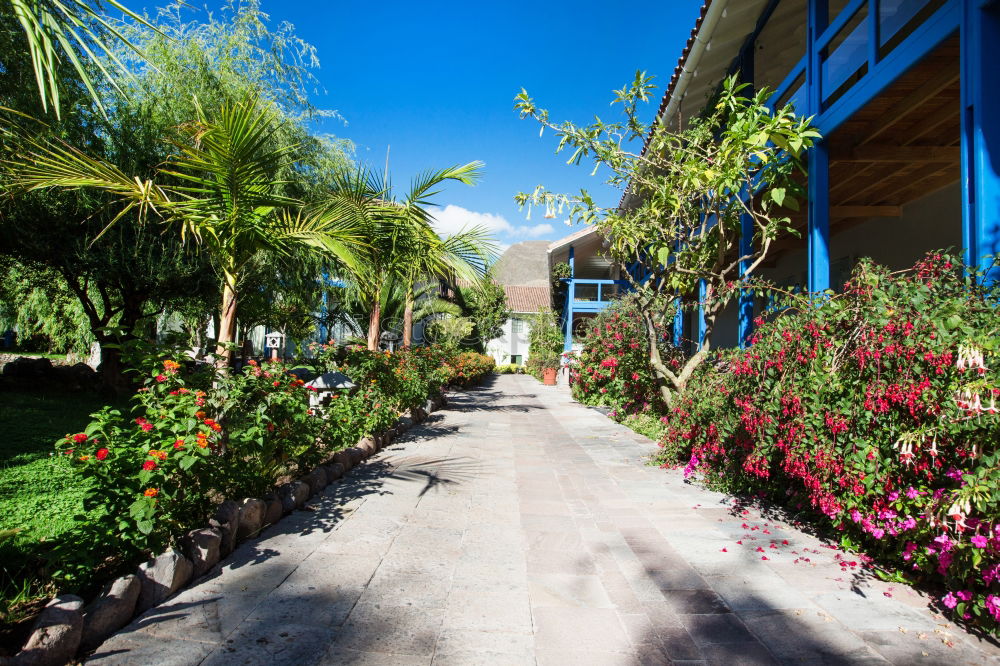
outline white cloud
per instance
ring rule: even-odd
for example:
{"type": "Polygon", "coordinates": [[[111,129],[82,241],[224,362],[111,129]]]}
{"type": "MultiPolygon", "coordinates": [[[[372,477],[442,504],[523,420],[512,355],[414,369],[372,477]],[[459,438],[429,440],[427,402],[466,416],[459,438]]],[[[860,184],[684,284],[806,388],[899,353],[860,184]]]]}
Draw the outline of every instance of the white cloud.
{"type": "Polygon", "coordinates": [[[525,235],[534,238],[550,234],[554,232],[554,227],[550,224],[545,223],[529,227],[521,227],[521,229],[525,229],[525,235]]]}
{"type": "Polygon", "coordinates": [[[436,222],[434,226],[436,231],[441,234],[448,235],[457,233],[464,229],[476,226],[482,226],[498,234],[511,232],[515,229],[506,219],[501,216],[489,213],[479,213],[454,205],[448,205],[444,208],[431,207],[430,211],[436,222]]]}
{"type": "Polygon", "coordinates": [[[532,225],[515,226],[500,215],[472,211],[456,205],[448,205],[443,208],[433,207],[429,209],[431,214],[434,218],[434,228],[438,233],[446,236],[457,233],[464,229],[479,226],[483,227],[492,232],[495,236],[508,238],[516,241],[525,238],[537,238],[554,233],[554,227],[547,223],[532,225]]]}

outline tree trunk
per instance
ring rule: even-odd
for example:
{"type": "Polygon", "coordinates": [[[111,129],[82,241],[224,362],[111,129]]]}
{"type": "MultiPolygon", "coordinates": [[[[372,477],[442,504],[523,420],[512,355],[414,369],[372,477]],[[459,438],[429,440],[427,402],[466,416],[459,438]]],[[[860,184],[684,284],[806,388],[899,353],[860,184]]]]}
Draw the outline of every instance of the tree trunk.
{"type": "Polygon", "coordinates": [[[216,367],[223,370],[227,368],[230,360],[230,351],[228,344],[234,341],[235,333],[237,295],[235,287],[237,278],[229,272],[225,272],[224,276],[222,300],[219,321],[219,328],[217,332],[216,367]]]}
{"type": "Polygon", "coordinates": [[[407,290],[405,300],[403,323],[403,334],[402,343],[404,348],[409,348],[412,343],[413,326],[414,298],[413,289],[411,285],[407,290]]]}
{"type": "Polygon", "coordinates": [[[378,349],[380,333],[381,315],[381,301],[377,296],[373,303],[372,310],[370,314],[367,339],[367,350],[374,351],[378,349]]]}

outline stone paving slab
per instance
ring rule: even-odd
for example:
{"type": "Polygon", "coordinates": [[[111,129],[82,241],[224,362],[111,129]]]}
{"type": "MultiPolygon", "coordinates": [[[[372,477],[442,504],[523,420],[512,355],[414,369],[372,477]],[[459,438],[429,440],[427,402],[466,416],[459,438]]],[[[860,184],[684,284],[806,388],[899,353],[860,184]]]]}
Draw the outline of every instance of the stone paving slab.
{"type": "Polygon", "coordinates": [[[685,482],[680,474],[645,465],[655,444],[529,377],[508,375],[492,379],[485,387],[451,396],[451,405],[310,502],[310,510],[296,512],[248,543],[195,585],[148,612],[103,644],[87,662],[95,664],[465,664],[1000,664],[1000,650],[969,635],[929,610],[925,599],[908,588],[865,578],[840,559],[852,559],[783,521],[734,504],[731,498],[685,482]]]}

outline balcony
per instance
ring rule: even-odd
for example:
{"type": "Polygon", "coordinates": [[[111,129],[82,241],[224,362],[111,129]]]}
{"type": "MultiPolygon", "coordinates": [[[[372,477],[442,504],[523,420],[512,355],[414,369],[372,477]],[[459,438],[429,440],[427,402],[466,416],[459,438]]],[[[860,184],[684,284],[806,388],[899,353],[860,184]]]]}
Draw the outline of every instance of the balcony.
{"type": "Polygon", "coordinates": [[[628,283],[622,280],[565,278],[562,280],[568,285],[567,294],[567,311],[575,313],[595,312],[601,312],[619,295],[624,291],[628,283]]]}

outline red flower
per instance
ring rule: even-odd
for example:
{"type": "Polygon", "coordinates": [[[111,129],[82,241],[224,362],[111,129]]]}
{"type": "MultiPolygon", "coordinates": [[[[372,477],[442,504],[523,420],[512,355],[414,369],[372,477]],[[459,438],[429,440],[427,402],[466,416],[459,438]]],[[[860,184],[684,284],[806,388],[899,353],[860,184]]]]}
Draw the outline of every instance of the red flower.
{"type": "Polygon", "coordinates": [[[75,443],[80,444],[84,443],[88,440],[88,436],[84,433],[80,433],[73,435],[72,439],[75,443]]]}
{"type": "Polygon", "coordinates": [[[147,497],[156,497],[159,493],[158,489],[154,488],[148,488],[144,491],[144,495],[147,497]]]}
{"type": "Polygon", "coordinates": [[[101,448],[97,450],[95,455],[98,460],[103,460],[107,458],[109,451],[107,448],[101,448]]]}
{"type": "Polygon", "coordinates": [[[175,449],[179,449],[183,448],[184,444],[184,440],[182,439],[178,439],[174,442],[173,446],[175,449]]]}
{"type": "Polygon", "coordinates": [[[156,381],[160,383],[165,382],[167,378],[166,376],[162,374],[158,374],[156,377],[156,381]]]}
{"type": "Polygon", "coordinates": [[[157,467],[157,463],[152,460],[148,460],[143,463],[142,468],[145,471],[149,471],[153,470],[157,467]]]}

